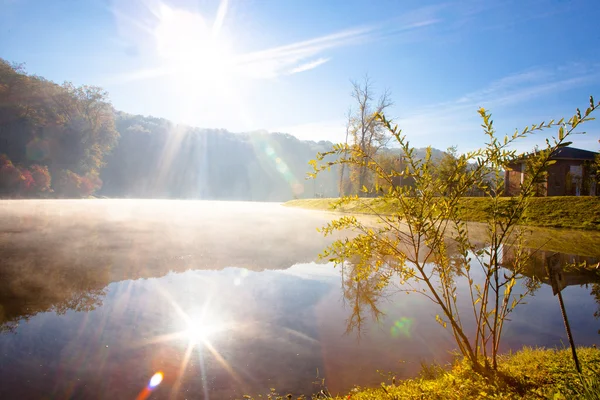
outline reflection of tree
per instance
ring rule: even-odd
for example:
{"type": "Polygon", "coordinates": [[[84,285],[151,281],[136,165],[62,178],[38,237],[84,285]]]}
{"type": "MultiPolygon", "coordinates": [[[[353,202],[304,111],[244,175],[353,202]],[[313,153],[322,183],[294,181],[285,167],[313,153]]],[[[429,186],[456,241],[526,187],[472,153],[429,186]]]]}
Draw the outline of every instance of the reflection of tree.
{"type": "MultiPolygon", "coordinates": [[[[593,270],[592,266],[598,263],[598,259],[594,257],[581,256],[577,255],[553,252],[539,249],[523,248],[519,257],[524,258],[524,265],[523,274],[528,277],[539,280],[544,283],[550,284],[546,266],[548,257],[557,257],[558,263],[562,266],[563,278],[567,286],[576,285],[581,285],[600,282],[600,276],[593,270]]],[[[517,256],[513,247],[509,246],[505,246],[503,250],[503,264],[505,268],[512,269],[517,256]]]]}
{"type": "Polygon", "coordinates": [[[0,248],[0,252],[4,257],[0,270],[1,277],[0,282],[0,332],[14,332],[22,321],[27,321],[39,313],[50,312],[65,314],[68,310],[81,311],[91,311],[102,305],[102,301],[106,293],[106,287],[111,281],[108,269],[100,267],[96,268],[84,266],[76,262],[68,263],[58,257],[62,253],[58,251],[54,253],[39,252],[35,250],[28,251],[23,244],[22,248],[8,250],[0,248]]]}
{"type": "MultiPolygon", "coordinates": [[[[594,318],[599,319],[600,319],[600,283],[594,283],[593,285],[592,283],[592,288],[590,294],[594,299],[596,303],[596,307],[597,307],[594,313],[594,318]]],[[[600,330],[598,330],[598,334],[600,334],[600,330]]]]}
{"type": "MultiPolygon", "coordinates": [[[[360,335],[364,331],[366,314],[377,320],[383,315],[378,306],[380,299],[385,296],[383,290],[385,286],[381,284],[382,275],[386,274],[382,271],[377,273],[362,276],[364,272],[360,270],[350,263],[345,263],[342,269],[342,286],[345,303],[351,307],[351,314],[347,321],[347,334],[354,330],[360,335]]],[[[388,277],[383,279],[390,279],[388,277]]]]}
{"type": "Polygon", "coordinates": [[[98,307],[102,306],[102,301],[106,293],[106,287],[101,289],[91,289],[88,291],[81,291],[73,293],[71,297],[60,303],[53,306],[53,311],[60,315],[64,314],[69,310],[73,310],[79,312],[87,312],[95,310],[98,307]]]}
{"type": "MultiPolygon", "coordinates": [[[[538,290],[541,284],[550,284],[545,266],[546,258],[551,255],[559,257],[563,270],[563,276],[567,285],[585,285],[592,284],[591,295],[597,303],[597,309],[594,313],[594,317],[600,319],[600,275],[591,267],[598,263],[598,258],[551,252],[535,249],[524,248],[517,252],[510,246],[504,246],[502,260],[505,274],[515,273],[515,264],[520,265],[519,270],[522,285],[521,292],[534,293],[538,290]]],[[[359,336],[364,332],[366,319],[371,318],[378,320],[383,314],[379,307],[380,301],[386,294],[384,282],[389,282],[397,269],[388,261],[379,264],[375,261],[358,265],[350,262],[345,262],[342,269],[342,285],[345,302],[350,308],[351,314],[347,321],[347,333],[355,330],[359,336]]],[[[441,275],[450,280],[465,279],[464,264],[461,263],[461,255],[454,248],[449,248],[448,255],[449,260],[448,267],[441,275]]],[[[404,285],[396,291],[423,294],[422,289],[412,286],[407,282],[400,279],[404,285]]],[[[439,264],[431,263],[430,267],[434,270],[439,269],[439,264]]],[[[487,249],[477,249],[483,253],[487,249]]]]}
{"type": "Polygon", "coordinates": [[[58,300],[54,303],[49,303],[42,301],[38,302],[35,306],[31,304],[24,304],[15,311],[13,306],[13,311],[12,316],[0,315],[0,333],[9,332],[15,332],[19,325],[24,321],[28,321],[37,314],[44,312],[54,312],[60,315],[64,314],[70,310],[81,312],[85,312],[92,311],[103,305],[103,299],[106,294],[106,288],[92,288],[88,289],[80,289],[67,293],[65,298],[58,300]]]}
{"type": "Polygon", "coordinates": [[[594,317],[596,318],[600,318],[600,284],[597,284],[597,283],[592,285],[592,289],[590,294],[593,296],[597,304],[597,309],[594,313],[594,317]]]}
{"type": "MultiPolygon", "coordinates": [[[[583,256],[571,254],[559,253],[537,249],[532,249],[524,248],[522,250],[528,258],[523,274],[528,278],[525,283],[528,287],[535,284],[536,280],[549,285],[550,281],[546,267],[547,258],[551,256],[558,258],[562,271],[562,279],[566,286],[576,285],[581,287],[591,285],[592,289],[590,294],[594,299],[597,304],[597,309],[594,313],[594,318],[600,318],[600,273],[598,269],[598,257],[583,256]]],[[[509,246],[505,246],[503,253],[503,262],[505,267],[510,269],[514,261],[515,255],[514,249],[509,246]]]]}

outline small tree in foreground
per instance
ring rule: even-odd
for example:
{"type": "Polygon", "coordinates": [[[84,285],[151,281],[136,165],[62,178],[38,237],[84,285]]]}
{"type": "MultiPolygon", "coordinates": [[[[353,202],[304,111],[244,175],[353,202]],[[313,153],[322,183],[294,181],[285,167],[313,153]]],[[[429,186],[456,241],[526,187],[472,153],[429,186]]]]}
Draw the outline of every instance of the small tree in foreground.
{"type": "MultiPolygon", "coordinates": [[[[553,151],[569,145],[568,138],[580,124],[592,119],[590,115],[599,105],[590,97],[590,105],[583,114],[579,111],[568,120],[544,122],[527,127],[501,139],[497,136],[490,113],[483,108],[479,110],[487,142],[483,148],[457,156],[445,174],[439,174],[431,158],[430,148],[424,159],[419,159],[402,132],[381,114],[375,116],[394,137],[401,149],[404,171],[390,171],[381,167],[377,160],[359,146],[344,144],[334,145],[331,151],[318,154],[316,160],[311,161],[314,171],[308,175],[313,177],[335,165],[349,165],[360,170],[367,169],[377,177],[376,182],[387,182],[383,191],[378,184],[370,188],[362,187],[362,191],[381,193],[372,203],[364,203],[376,217],[377,223],[364,222],[352,216],[344,216],[331,222],[321,229],[326,236],[341,230],[351,230],[356,234],[334,242],[321,256],[339,265],[353,263],[352,280],[373,284],[373,279],[378,280],[377,287],[382,288],[397,279],[405,291],[421,294],[439,306],[440,314],[435,319],[442,325],[450,329],[460,352],[470,361],[476,371],[483,372],[497,369],[497,357],[504,325],[508,316],[539,285],[531,280],[515,291],[517,282],[525,277],[529,254],[524,250],[524,223],[531,198],[545,178],[545,171],[553,162],[550,158],[553,151]],[[502,198],[504,171],[512,160],[519,156],[510,146],[535,132],[552,128],[557,129],[557,136],[546,142],[546,148],[527,155],[527,172],[518,197],[502,198]],[[461,201],[475,187],[491,200],[485,233],[476,238],[469,234],[470,227],[461,218],[461,201]],[[458,282],[467,286],[468,307],[459,309],[458,282]],[[502,262],[504,246],[511,246],[513,258],[510,268],[503,268],[502,262]],[[408,178],[414,183],[409,186],[394,185],[398,177],[408,178]],[[325,162],[324,158],[330,155],[338,156],[337,161],[325,162]],[[391,213],[381,214],[380,209],[394,209],[391,213]]],[[[356,200],[358,196],[346,196],[335,202],[334,208],[356,200]]]]}

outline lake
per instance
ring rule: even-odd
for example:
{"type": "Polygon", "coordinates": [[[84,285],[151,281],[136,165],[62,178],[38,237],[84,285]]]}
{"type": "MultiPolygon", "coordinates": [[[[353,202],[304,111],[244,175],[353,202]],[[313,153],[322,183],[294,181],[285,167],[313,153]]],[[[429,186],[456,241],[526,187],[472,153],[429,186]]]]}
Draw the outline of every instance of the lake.
{"type": "MultiPolygon", "coordinates": [[[[377,302],[383,314],[378,321],[366,317],[361,334],[345,331],[354,305],[345,293],[340,269],[326,263],[315,263],[318,253],[335,238],[324,238],[315,230],[334,217],[332,213],[289,208],[273,203],[216,202],[157,200],[16,200],[0,202],[0,258],[0,398],[87,398],[208,398],[241,398],[243,394],[265,394],[275,387],[282,393],[310,393],[317,388],[313,382],[323,379],[331,392],[344,392],[356,385],[376,385],[388,378],[387,372],[399,378],[416,376],[423,362],[449,362],[454,345],[450,334],[434,320],[438,310],[426,298],[391,291],[377,302]],[[147,382],[160,370],[164,380],[150,392],[147,382]]],[[[505,329],[503,351],[529,346],[568,346],[557,298],[545,283],[527,303],[516,310],[505,329]]],[[[585,276],[570,275],[563,293],[576,344],[585,345],[599,344],[598,296],[590,295],[597,282],[585,276]]],[[[594,244],[600,234],[544,230],[536,234],[566,241],[580,236],[594,244]]],[[[576,253],[562,257],[572,259],[576,253]]]]}

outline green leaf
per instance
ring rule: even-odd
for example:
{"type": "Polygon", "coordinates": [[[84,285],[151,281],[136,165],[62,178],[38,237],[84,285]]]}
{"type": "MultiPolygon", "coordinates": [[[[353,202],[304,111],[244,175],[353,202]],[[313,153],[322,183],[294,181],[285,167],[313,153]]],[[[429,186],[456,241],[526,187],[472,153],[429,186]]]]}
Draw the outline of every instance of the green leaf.
{"type": "Polygon", "coordinates": [[[447,327],[447,323],[438,315],[436,315],[436,321],[445,328],[447,327]]]}
{"type": "Polygon", "coordinates": [[[564,140],[565,135],[564,132],[564,126],[561,125],[558,132],[558,137],[560,141],[564,140]]]}

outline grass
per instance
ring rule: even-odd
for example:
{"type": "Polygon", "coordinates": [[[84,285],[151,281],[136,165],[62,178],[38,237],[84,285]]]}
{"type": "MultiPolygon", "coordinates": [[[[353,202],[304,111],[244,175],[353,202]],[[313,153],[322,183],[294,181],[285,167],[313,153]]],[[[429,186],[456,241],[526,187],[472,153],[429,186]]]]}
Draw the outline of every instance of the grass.
{"type": "MultiPolygon", "coordinates": [[[[531,199],[531,204],[526,215],[526,224],[529,226],[600,231],[600,197],[585,197],[561,196],[559,197],[540,197],[531,199]]],[[[491,201],[487,198],[470,197],[462,199],[460,204],[462,217],[465,221],[484,222],[488,220],[491,201]]],[[[394,203],[382,203],[373,198],[366,198],[354,201],[335,211],[354,213],[372,214],[377,213],[384,214],[393,212],[395,206],[394,203]]],[[[302,199],[286,202],[287,206],[324,210],[330,210],[333,203],[336,199],[302,199]]],[[[504,202],[510,198],[503,198],[504,202]]]]}
{"type": "Polygon", "coordinates": [[[474,372],[465,360],[457,362],[453,365],[446,368],[436,365],[423,367],[421,374],[418,378],[397,381],[393,378],[389,382],[373,388],[356,387],[347,394],[333,396],[328,393],[327,389],[323,389],[309,397],[288,394],[280,395],[273,389],[267,395],[256,397],[246,396],[245,399],[304,399],[363,400],[482,399],[510,400],[517,399],[541,399],[564,400],[569,399],[600,400],[600,351],[594,347],[581,347],[577,350],[583,373],[577,373],[571,355],[570,349],[541,349],[525,348],[513,354],[505,354],[499,359],[498,372],[495,376],[486,378],[474,372]]]}
{"type": "MultiPolygon", "coordinates": [[[[532,199],[532,206],[529,212],[527,221],[530,232],[526,237],[526,246],[555,252],[592,257],[600,257],[600,201],[598,197],[542,197],[532,199]],[[549,228],[561,228],[559,231],[549,228]]],[[[394,204],[390,203],[385,204],[372,198],[364,198],[345,205],[340,209],[334,210],[330,208],[336,199],[306,199],[290,201],[284,204],[287,206],[318,210],[327,210],[347,213],[371,215],[375,213],[386,214],[393,212],[394,204]]],[[[485,222],[488,217],[490,201],[484,198],[463,198],[462,203],[464,219],[468,221],[479,222],[485,222]]],[[[476,237],[485,234],[483,227],[473,226],[470,232],[476,237]]]]}
{"type": "Polygon", "coordinates": [[[502,356],[499,363],[498,375],[494,378],[485,378],[473,372],[465,361],[458,362],[449,369],[427,367],[421,377],[382,385],[376,388],[357,388],[348,395],[334,397],[334,399],[353,399],[357,400],[376,399],[386,400],[399,399],[572,399],[600,399],[600,349],[579,347],[578,354],[582,367],[582,375],[576,373],[569,349],[536,349],[526,348],[516,353],[502,356]]]}

